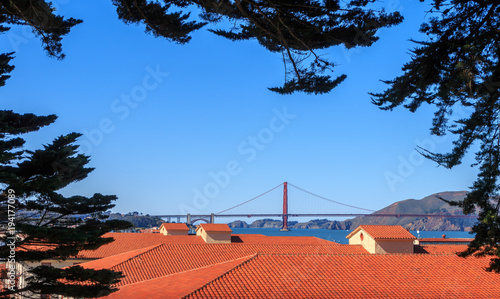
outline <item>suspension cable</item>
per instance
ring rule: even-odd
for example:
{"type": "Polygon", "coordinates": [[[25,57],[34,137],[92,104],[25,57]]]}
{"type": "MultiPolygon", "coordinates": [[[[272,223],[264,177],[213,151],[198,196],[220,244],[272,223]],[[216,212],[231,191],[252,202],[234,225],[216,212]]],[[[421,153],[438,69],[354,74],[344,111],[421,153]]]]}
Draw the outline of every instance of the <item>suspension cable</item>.
{"type": "Polygon", "coordinates": [[[363,208],[358,207],[346,204],[333,200],[329,199],[319,195],[313,193],[309,191],[303,189],[290,183],[287,184],[291,186],[292,186],[304,192],[322,199],[327,201],[335,203],[340,205],[357,209],[371,212],[375,212],[375,210],[374,210],[363,208]]]}
{"type": "Polygon", "coordinates": [[[270,192],[283,185],[283,183],[282,183],[277,186],[255,197],[230,208],[224,210],[220,212],[214,214],[216,215],[220,214],[224,212],[228,211],[245,204],[254,200],[270,192]]]}

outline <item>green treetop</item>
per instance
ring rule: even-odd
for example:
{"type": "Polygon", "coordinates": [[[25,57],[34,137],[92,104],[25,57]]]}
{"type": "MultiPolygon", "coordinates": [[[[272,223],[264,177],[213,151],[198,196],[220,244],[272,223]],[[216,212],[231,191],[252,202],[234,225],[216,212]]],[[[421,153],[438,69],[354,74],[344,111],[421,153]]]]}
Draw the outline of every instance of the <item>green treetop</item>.
{"type": "Polygon", "coordinates": [[[461,255],[493,256],[489,269],[500,273],[500,220],[499,216],[500,198],[499,194],[500,156],[500,102],[499,98],[500,90],[500,2],[493,0],[470,1],[460,0],[434,0],[431,11],[434,16],[426,23],[422,25],[420,31],[429,36],[427,41],[415,41],[417,46],[412,52],[412,59],[403,68],[404,74],[392,80],[384,81],[390,87],[382,93],[372,94],[374,103],[384,110],[391,110],[399,106],[403,106],[413,112],[424,104],[434,105],[437,109],[434,115],[431,133],[437,135],[452,134],[457,136],[450,153],[431,153],[421,148],[422,155],[449,169],[459,165],[467,152],[471,149],[476,149],[476,163],[479,167],[479,174],[470,191],[463,201],[450,203],[460,206],[467,215],[475,211],[479,212],[479,222],[472,228],[476,238],[461,255]]]}

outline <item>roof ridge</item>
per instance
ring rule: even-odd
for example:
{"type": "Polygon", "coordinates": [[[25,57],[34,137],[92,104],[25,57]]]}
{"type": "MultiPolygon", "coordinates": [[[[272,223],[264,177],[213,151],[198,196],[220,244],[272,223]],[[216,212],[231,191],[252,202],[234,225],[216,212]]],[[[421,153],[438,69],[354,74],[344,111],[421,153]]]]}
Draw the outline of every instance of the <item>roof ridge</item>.
{"type": "MultiPolygon", "coordinates": [[[[243,257],[221,262],[220,263],[212,264],[205,266],[197,268],[195,268],[179,272],[173,273],[166,275],[145,280],[141,280],[128,284],[126,284],[119,287],[122,287],[129,286],[155,280],[177,275],[186,273],[203,269],[209,268],[214,266],[221,265],[233,262],[239,260],[248,259],[249,257],[253,257],[253,255],[243,257]]],[[[242,261],[245,262],[247,261],[242,261]]]]}
{"type": "MultiPolygon", "coordinates": [[[[108,268],[110,269],[114,268],[127,262],[142,255],[155,249],[160,246],[164,245],[166,244],[157,244],[155,245],[143,248],[141,248],[145,250],[144,251],[125,260],[121,262],[116,264],[112,267],[108,268]]],[[[124,254],[131,253],[129,252],[131,251],[123,253],[121,254],[124,254]]],[[[142,249],[137,249],[140,250],[142,249]]],[[[118,255],[120,255],[119,253],[118,255]]],[[[116,254],[115,256],[117,256],[116,254]]],[[[98,258],[97,260],[99,260],[98,258]]]]}
{"type": "MultiPolygon", "coordinates": [[[[329,256],[333,257],[340,256],[365,256],[370,254],[360,253],[258,253],[259,256],[329,256]]],[[[389,255],[391,254],[387,254],[385,255],[389,255]]]]}
{"type": "Polygon", "coordinates": [[[246,257],[251,257],[246,260],[227,271],[223,273],[215,278],[209,281],[202,286],[187,294],[180,298],[183,299],[189,297],[190,295],[200,291],[200,290],[204,288],[227,275],[231,272],[254,260],[255,259],[259,256],[259,253],[255,253],[246,257]]]}

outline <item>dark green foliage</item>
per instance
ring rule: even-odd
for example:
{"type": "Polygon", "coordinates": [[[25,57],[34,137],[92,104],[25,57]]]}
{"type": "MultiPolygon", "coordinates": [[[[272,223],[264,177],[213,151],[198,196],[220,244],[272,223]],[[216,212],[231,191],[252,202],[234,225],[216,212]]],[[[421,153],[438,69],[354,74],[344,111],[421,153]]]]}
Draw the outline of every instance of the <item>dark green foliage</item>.
{"type": "MultiPolygon", "coordinates": [[[[41,0],[0,0],[0,34],[7,32],[11,28],[7,25],[25,25],[30,26],[35,36],[40,38],[44,48],[49,56],[61,59],[65,56],[62,50],[62,40],[63,36],[69,33],[72,27],[83,21],[71,18],[65,19],[61,16],[54,14],[54,9],[51,3],[41,0]]],[[[14,69],[14,66],[9,64],[13,57],[14,52],[0,54],[0,87],[4,86],[6,80],[10,77],[9,73],[14,69]]]]}
{"type": "Polygon", "coordinates": [[[163,5],[156,1],[152,2],[144,0],[111,0],[117,8],[118,17],[128,24],[137,24],[143,22],[146,26],[146,32],[152,34],[156,37],[164,37],[172,41],[182,44],[186,43],[192,38],[188,35],[193,31],[203,27],[206,23],[203,22],[187,21],[191,13],[173,12],[169,14],[169,8],[173,5],[185,7],[184,1],[168,1],[163,5]]]}
{"type": "Polygon", "coordinates": [[[14,52],[9,52],[11,53],[6,53],[0,54],[0,87],[4,86],[7,79],[11,77],[8,75],[14,68],[15,67],[9,64],[9,63],[13,57],[14,52]]]}
{"type": "Polygon", "coordinates": [[[33,114],[25,114],[21,115],[10,111],[0,110],[0,179],[4,177],[11,168],[10,161],[21,158],[20,157],[23,151],[17,150],[24,145],[24,140],[21,138],[12,136],[36,131],[40,128],[54,122],[57,117],[55,115],[43,116],[36,116],[33,114]]]}
{"type": "Polygon", "coordinates": [[[322,76],[316,75],[312,72],[307,72],[301,77],[301,81],[295,78],[286,82],[282,87],[268,88],[272,91],[282,94],[291,94],[297,91],[302,91],[309,94],[320,94],[328,92],[339,84],[348,76],[342,75],[333,80],[332,81],[330,76],[322,76]]]}
{"type": "Polygon", "coordinates": [[[421,26],[421,31],[429,36],[429,41],[419,42],[413,52],[412,60],[403,67],[404,74],[391,81],[383,81],[391,86],[381,94],[372,94],[374,103],[382,109],[390,110],[402,105],[414,113],[423,103],[437,106],[431,130],[432,134],[439,135],[450,133],[458,136],[450,153],[442,154],[422,150],[423,155],[448,169],[460,164],[467,151],[477,144],[476,161],[480,172],[469,193],[463,201],[452,203],[461,207],[466,214],[479,211],[479,223],[473,227],[476,237],[467,250],[461,256],[476,255],[494,255],[489,270],[500,272],[500,221],[499,214],[500,198],[499,194],[500,124],[499,116],[500,102],[499,98],[500,90],[500,30],[500,2],[496,1],[434,0],[432,10],[438,15],[421,26]]]}
{"type": "MultiPolygon", "coordinates": [[[[0,87],[4,86],[7,79],[11,77],[8,75],[14,68],[15,67],[9,64],[11,60],[13,57],[14,52],[8,52],[10,53],[6,53],[0,54],[0,87]]],[[[0,14],[0,34],[7,32],[9,29],[9,27],[3,26],[4,25],[1,25],[6,23],[8,19],[6,15],[0,14]]]]}
{"type": "Polygon", "coordinates": [[[272,52],[281,53],[285,67],[285,82],[283,86],[269,89],[281,94],[289,94],[299,91],[316,94],[327,93],[344,80],[345,74],[335,78],[323,73],[332,71],[333,64],[319,55],[316,51],[339,45],[351,48],[358,46],[369,46],[379,38],[375,36],[378,29],[398,24],[403,20],[398,12],[388,13],[367,8],[375,0],[358,0],[344,2],[327,0],[322,1],[310,0],[237,0],[233,1],[223,0],[214,1],[192,0],[149,1],[145,0],[113,0],[113,4],[117,7],[118,17],[126,23],[145,23],[146,31],[156,36],[162,36],[177,43],[187,43],[190,39],[190,33],[209,23],[214,24],[225,21],[233,25],[231,29],[208,29],[213,33],[233,41],[256,39],[263,47],[272,52]],[[200,21],[188,21],[189,11],[199,10],[200,21]]]}
{"type": "MultiPolygon", "coordinates": [[[[116,200],[116,196],[105,196],[97,193],[90,197],[80,196],[65,197],[57,191],[70,184],[84,179],[94,169],[86,167],[89,161],[89,157],[78,153],[78,146],[74,143],[81,134],[73,133],[56,138],[51,144],[45,145],[43,149],[32,151],[21,151],[24,141],[19,135],[34,131],[55,121],[56,115],[36,116],[32,114],[18,114],[11,111],[0,111],[0,225],[6,227],[11,220],[8,211],[14,208],[15,212],[16,246],[20,251],[16,252],[16,262],[39,261],[46,259],[54,259],[63,260],[77,255],[79,251],[96,249],[100,246],[109,243],[113,239],[100,237],[106,232],[129,228],[132,224],[119,220],[103,221],[108,217],[103,213],[115,206],[112,202],[116,200]],[[9,202],[9,190],[13,190],[16,197],[15,203],[9,202]],[[44,244],[45,248],[32,246],[44,244]]],[[[34,276],[27,280],[28,284],[19,291],[28,291],[36,293],[52,293],[76,297],[82,294],[90,294],[94,297],[104,295],[112,291],[111,284],[120,277],[119,273],[77,269],[71,268],[64,270],[47,267],[38,267],[31,272],[34,276]],[[85,281],[87,284],[75,284],[74,281],[85,281]],[[58,280],[64,277],[69,280],[65,282],[58,280]]],[[[8,258],[10,248],[3,245],[0,249],[0,256],[8,258]]],[[[10,233],[1,237],[0,241],[8,244],[10,233]]]]}
{"type": "MultiPolygon", "coordinates": [[[[399,24],[403,20],[398,12],[388,14],[383,10],[375,10],[368,7],[376,0],[354,0],[346,2],[326,0],[321,1],[311,0],[241,0],[229,1],[177,0],[163,1],[141,0],[111,0],[117,9],[118,18],[128,24],[145,24],[147,33],[181,44],[187,43],[191,38],[190,34],[208,24],[215,24],[224,21],[223,25],[232,24],[232,29],[208,29],[215,34],[234,41],[255,39],[270,52],[281,53],[285,67],[285,78],[283,86],[269,89],[281,94],[289,94],[299,91],[311,94],[319,94],[328,93],[345,79],[345,75],[334,77],[328,74],[333,71],[333,63],[322,57],[317,51],[342,44],[348,49],[359,46],[369,46],[379,39],[375,35],[379,29],[399,24]],[[190,20],[191,11],[199,11],[199,19],[190,20]]],[[[70,29],[82,21],[71,18],[67,19],[55,14],[51,2],[39,0],[0,0],[0,34],[10,29],[2,24],[26,25],[31,27],[36,36],[40,38],[46,51],[49,55],[60,59],[64,58],[61,41],[63,36],[69,33],[70,29]]],[[[13,53],[5,53],[0,59],[0,86],[8,77],[13,68],[9,63],[13,53]]]]}
{"type": "MultiPolygon", "coordinates": [[[[12,25],[26,25],[32,28],[34,34],[41,39],[44,48],[50,56],[58,58],[64,58],[61,41],[63,36],[69,33],[72,27],[83,21],[71,18],[65,19],[61,16],[54,14],[54,9],[51,2],[40,0],[0,0],[0,23],[12,25]]],[[[7,31],[9,27],[1,26],[0,31],[7,31]]]]}
{"type": "MultiPolygon", "coordinates": [[[[72,183],[84,179],[93,169],[84,166],[89,162],[89,157],[77,153],[78,146],[74,144],[80,134],[73,133],[56,138],[53,142],[36,151],[23,151],[22,147],[25,142],[20,135],[35,131],[55,121],[56,115],[40,116],[32,114],[18,114],[11,111],[0,111],[0,208],[0,225],[5,229],[13,217],[8,211],[15,211],[15,225],[16,247],[23,250],[16,252],[16,262],[37,261],[49,258],[62,260],[75,255],[81,250],[95,249],[104,244],[109,243],[112,239],[100,237],[106,232],[130,227],[130,223],[122,221],[102,221],[107,217],[102,213],[113,207],[117,196],[107,196],[95,193],[92,197],[74,196],[66,198],[57,191],[72,183]],[[9,190],[15,192],[16,197],[15,204],[10,204],[8,198],[9,190]],[[31,245],[50,245],[50,250],[42,250],[31,245]],[[80,215],[89,215],[84,220],[80,215]]],[[[82,21],[71,18],[67,19],[55,14],[51,2],[39,0],[0,0],[0,33],[4,33],[10,29],[9,25],[25,25],[30,27],[36,36],[40,38],[47,54],[58,59],[64,58],[61,41],[64,35],[68,34],[71,28],[82,21]]],[[[64,270],[47,267],[37,267],[31,273],[35,275],[29,278],[25,287],[15,292],[26,291],[36,294],[61,294],[74,297],[86,296],[95,297],[109,294],[112,290],[111,285],[120,277],[120,273],[79,269],[74,267],[64,270]],[[65,278],[70,280],[65,282],[58,279],[65,278]],[[86,284],[77,284],[73,282],[86,282],[86,284]]],[[[0,86],[3,86],[14,68],[10,63],[14,52],[0,54],[0,86]]],[[[0,252],[1,257],[8,257],[10,248],[2,245],[0,252]]],[[[6,235],[2,234],[1,241],[6,243],[11,237],[10,232],[6,235]]]]}

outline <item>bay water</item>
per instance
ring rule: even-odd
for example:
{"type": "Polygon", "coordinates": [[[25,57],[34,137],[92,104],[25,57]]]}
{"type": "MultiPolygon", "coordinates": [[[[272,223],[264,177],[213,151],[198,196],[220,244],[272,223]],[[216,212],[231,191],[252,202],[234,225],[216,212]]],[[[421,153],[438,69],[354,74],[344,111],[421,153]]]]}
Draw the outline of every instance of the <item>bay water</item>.
{"type": "MultiPolygon", "coordinates": [[[[345,237],[353,230],[338,230],[316,229],[292,229],[286,232],[283,232],[276,228],[232,228],[234,234],[260,234],[268,236],[312,236],[335,242],[342,244],[348,244],[348,239],[345,237]]],[[[415,231],[410,231],[414,236],[422,238],[442,238],[442,235],[446,235],[446,238],[472,238],[475,236],[469,232],[457,231],[421,231],[418,233],[415,231]]]]}

